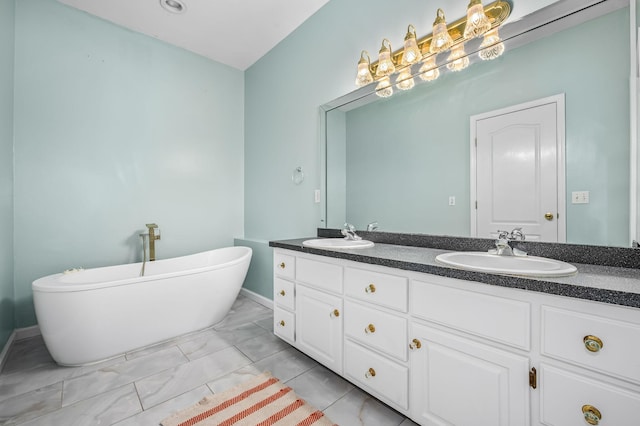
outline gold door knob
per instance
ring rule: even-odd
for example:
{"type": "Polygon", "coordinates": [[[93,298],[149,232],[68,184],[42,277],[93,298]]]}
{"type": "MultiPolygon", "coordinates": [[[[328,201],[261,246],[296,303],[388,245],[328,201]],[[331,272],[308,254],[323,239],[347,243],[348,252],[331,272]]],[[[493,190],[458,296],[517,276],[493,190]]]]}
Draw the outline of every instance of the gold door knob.
{"type": "Polygon", "coordinates": [[[279,265],[279,266],[281,269],[285,269],[286,265],[285,266],[285,262],[281,262],[279,265]]]}
{"type": "Polygon", "coordinates": [[[365,292],[368,293],[374,293],[376,290],[376,288],[374,284],[370,284],[366,287],[365,288],[365,292]]]}
{"type": "Polygon", "coordinates": [[[364,330],[366,334],[373,333],[377,330],[373,324],[369,324],[364,330]]]}
{"type": "Polygon", "coordinates": [[[367,372],[365,373],[365,377],[367,378],[371,378],[376,376],[376,372],[373,368],[369,368],[367,372]]]}
{"type": "Polygon", "coordinates": [[[583,405],[582,408],[583,415],[586,422],[591,425],[598,425],[602,417],[601,412],[595,407],[591,405],[583,405]]]}
{"type": "Polygon", "coordinates": [[[409,348],[412,350],[420,349],[421,347],[421,341],[417,339],[413,339],[411,343],[409,344],[409,348]]]}
{"type": "Polygon", "coordinates": [[[282,319],[279,323],[280,326],[283,327],[285,326],[285,321],[283,320],[282,319]]]}
{"type": "Polygon", "coordinates": [[[279,294],[282,296],[285,296],[285,291],[283,290],[281,290],[279,294]]]}
{"type": "Polygon", "coordinates": [[[603,347],[603,343],[601,339],[596,336],[592,335],[588,335],[583,338],[583,342],[585,346],[586,349],[591,352],[599,352],[603,347]]]}
{"type": "Polygon", "coordinates": [[[340,315],[340,313],[338,309],[334,309],[330,314],[330,317],[339,317],[340,315]]]}
{"type": "Polygon", "coordinates": [[[554,216],[553,213],[549,212],[547,212],[544,216],[545,219],[549,221],[553,220],[554,216]]]}

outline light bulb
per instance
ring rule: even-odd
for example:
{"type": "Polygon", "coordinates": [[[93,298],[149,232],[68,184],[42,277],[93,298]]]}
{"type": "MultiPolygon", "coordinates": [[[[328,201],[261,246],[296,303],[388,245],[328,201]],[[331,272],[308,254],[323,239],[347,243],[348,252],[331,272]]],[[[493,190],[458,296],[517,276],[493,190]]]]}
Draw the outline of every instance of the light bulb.
{"type": "Polygon", "coordinates": [[[433,27],[432,38],[430,46],[430,54],[436,54],[445,51],[451,47],[453,43],[453,40],[447,30],[445,17],[442,9],[437,9],[437,16],[434,22],[433,27]]]}
{"type": "Polygon", "coordinates": [[[463,43],[460,43],[452,49],[451,53],[447,59],[450,63],[447,63],[447,68],[452,71],[456,72],[465,69],[469,64],[469,59],[465,52],[463,43]]]}
{"type": "Polygon", "coordinates": [[[431,55],[427,60],[425,60],[419,70],[419,77],[424,81],[431,81],[435,80],[439,77],[440,73],[439,69],[437,67],[435,60],[435,55],[431,55]]]}
{"type": "Polygon", "coordinates": [[[404,52],[402,58],[402,65],[410,65],[416,63],[421,60],[422,56],[417,44],[416,37],[416,31],[414,25],[409,25],[404,41],[404,52]]]}
{"type": "Polygon", "coordinates": [[[376,95],[380,97],[386,98],[392,96],[393,94],[393,88],[390,81],[390,80],[389,76],[385,77],[381,80],[380,81],[376,87],[376,95]]]}
{"type": "Polygon", "coordinates": [[[358,63],[358,69],[355,83],[358,87],[362,87],[369,84],[374,81],[370,68],[370,58],[368,53],[365,49],[361,53],[361,57],[358,63]]]}
{"type": "Polygon", "coordinates": [[[504,53],[505,47],[499,36],[497,27],[484,35],[484,39],[480,46],[481,49],[478,54],[482,60],[491,60],[495,59],[500,56],[504,53]]]}
{"type": "Polygon", "coordinates": [[[491,24],[485,13],[481,0],[471,0],[468,6],[467,13],[467,19],[463,36],[466,39],[477,38],[491,29],[491,24]]]}
{"type": "Polygon", "coordinates": [[[412,76],[410,66],[402,70],[396,79],[396,87],[401,90],[410,90],[415,86],[415,82],[412,76]]]}
{"type": "Polygon", "coordinates": [[[379,56],[378,65],[376,72],[376,77],[382,77],[387,76],[395,72],[395,66],[391,58],[391,45],[388,39],[384,38],[382,42],[382,46],[379,52],[379,56]]]}

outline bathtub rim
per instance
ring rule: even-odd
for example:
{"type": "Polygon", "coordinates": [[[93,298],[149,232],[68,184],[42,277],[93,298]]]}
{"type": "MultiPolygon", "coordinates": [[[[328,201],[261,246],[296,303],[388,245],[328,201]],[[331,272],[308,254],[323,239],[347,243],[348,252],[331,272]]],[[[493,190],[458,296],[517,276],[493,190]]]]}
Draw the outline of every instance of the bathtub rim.
{"type": "MultiPolygon", "coordinates": [[[[178,260],[192,256],[223,250],[235,250],[243,253],[237,257],[224,263],[213,264],[204,267],[188,269],[184,269],[173,272],[151,275],[142,277],[138,276],[130,278],[92,283],[62,283],[59,279],[65,275],[62,273],[57,273],[45,276],[37,279],[32,282],[32,291],[44,293],[60,293],[79,292],[96,290],[107,288],[130,285],[144,282],[161,280],[175,277],[205,273],[214,270],[232,267],[242,263],[252,256],[252,248],[245,246],[229,246],[166,259],[158,260],[159,263],[163,260],[178,260]]],[[[134,264],[113,265],[105,267],[115,267],[129,265],[142,265],[142,261],[134,264]]],[[[89,270],[101,268],[100,267],[86,269],[89,270]]]]}

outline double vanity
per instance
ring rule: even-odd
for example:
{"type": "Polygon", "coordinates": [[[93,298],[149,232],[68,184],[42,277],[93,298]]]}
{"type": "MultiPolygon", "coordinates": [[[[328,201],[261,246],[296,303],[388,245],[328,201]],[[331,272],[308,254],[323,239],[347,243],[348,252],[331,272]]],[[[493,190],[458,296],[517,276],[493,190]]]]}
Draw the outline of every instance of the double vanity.
{"type": "Polygon", "coordinates": [[[499,260],[500,256],[483,256],[491,246],[490,240],[369,233],[358,248],[340,237],[271,241],[274,252],[274,331],[277,336],[421,425],[485,425],[489,426],[546,425],[640,425],[640,270],[636,264],[640,253],[628,248],[612,254],[609,249],[541,243],[525,245],[532,256],[499,260]],[[554,256],[539,256],[542,249],[554,256]],[[597,259],[592,264],[586,264],[585,258],[597,259]]]}

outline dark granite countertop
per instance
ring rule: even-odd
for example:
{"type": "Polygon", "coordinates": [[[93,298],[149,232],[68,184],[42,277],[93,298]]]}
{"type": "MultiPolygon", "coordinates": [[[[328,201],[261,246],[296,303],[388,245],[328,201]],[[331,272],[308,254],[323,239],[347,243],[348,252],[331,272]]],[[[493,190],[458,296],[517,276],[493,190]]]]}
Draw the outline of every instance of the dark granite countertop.
{"type": "Polygon", "coordinates": [[[337,258],[400,269],[419,272],[506,287],[546,293],[632,307],[640,309],[640,269],[613,266],[573,263],[579,270],[572,276],[552,278],[538,278],[502,275],[470,271],[452,268],[436,262],[435,257],[440,254],[452,251],[439,248],[411,246],[376,242],[374,247],[354,249],[320,249],[303,247],[302,242],[314,237],[287,240],[271,241],[269,246],[323,256],[337,258]]]}

